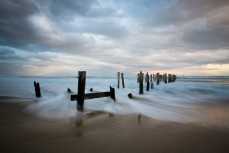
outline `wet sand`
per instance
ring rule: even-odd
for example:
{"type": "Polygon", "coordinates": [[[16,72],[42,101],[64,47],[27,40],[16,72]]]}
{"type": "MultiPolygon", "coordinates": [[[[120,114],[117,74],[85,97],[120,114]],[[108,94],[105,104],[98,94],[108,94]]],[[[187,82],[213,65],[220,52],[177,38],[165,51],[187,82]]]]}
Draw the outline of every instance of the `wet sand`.
{"type": "MultiPolygon", "coordinates": [[[[212,124],[186,123],[181,123],[155,120],[147,117],[134,114],[130,115],[111,115],[100,112],[93,112],[82,118],[70,118],[67,120],[52,120],[40,118],[32,114],[25,112],[24,109],[28,103],[33,102],[32,100],[20,99],[16,99],[8,97],[1,97],[0,102],[0,152],[5,153],[17,152],[18,153],[49,153],[92,152],[99,152],[97,153],[108,152],[114,153],[121,152],[128,152],[132,153],[136,152],[175,153],[192,153],[196,152],[217,153],[229,153],[229,128],[220,124],[212,124]]],[[[211,109],[205,111],[210,113],[215,112],[219,114],[219,110],[215,110],[213,105],[211,109]]],[[[226,113],[225,121],[227,126],[228,118],[226,113]]]]}

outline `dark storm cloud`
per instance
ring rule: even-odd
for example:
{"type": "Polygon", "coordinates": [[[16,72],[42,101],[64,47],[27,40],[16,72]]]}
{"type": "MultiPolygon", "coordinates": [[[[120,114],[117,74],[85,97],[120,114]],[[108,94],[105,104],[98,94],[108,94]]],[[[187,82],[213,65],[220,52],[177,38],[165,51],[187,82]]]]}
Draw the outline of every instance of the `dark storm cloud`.
{"type": "Polygon", "coordinates": [[[32,66],[43,67],[51,65],[56,65],[56,58],[62,64],[69,66],[77,66],[92,61],[90,67],[102,69],[114,68],[133,70],[144,68],[149,70],[168,69],[190,66],[198,66],[210,64],[228,64],[229,59],[229,54],[228,50],[229,46],[229,0],[223,0],[134,0],[125,1],[121,0],[114,1],[100,0],[96,1],[88,0],[0,0],[0,60],[2,73],[10,74],[14,73],[15,67],[29,74],[32,71],[26,71],[28,65],[32,66]]]}
{"type": "Polygon", "coordinates": [[[181,0],[175,1],[171,0],[166,3],[161,3],[162,7],[158,11],[154,12],[149,11],[147,20],[147,24],[151,26],[168,26],[172,25],[178,27],[184,31],[177,31],[178,33],[182,32],[181,40],[187,43],[187,46],[191,45],[190,46],[193,50],[198,49],[220,49],[229,48],[229,17],[228,13],[229,9],[229,0],[222,0],[218,1],[212,0],[181,0]],[[203,25],[199,25],[198,20],[206,23],[203,25]],[[186,26],[190,24],[194,24],[191,26],[186,26]]]}
{"type": "Polygon", "coordinates": [[[195,44],[199,49],[220,49],[218,48],[224,49],[228,49],[229,47],[229,14],[227,13],[229,10],[229,6],[228,4],[228,8],[223,11],[222,9],[221,12],[217,12],[214,14],[213,14],[211,18],[206,19],[206,23],[205,27],[202,28],[196,27],[189,29],[188,29],[183,37],[183,39],[187,42],[191,43],[193,48],[195,48],[195,44]]]}
{"type": "Polygon", "coordinates": [[[38,12],[38,8],[34,2],[35,1],[29,0],[10,0],[4,1],[6,0],[0,0],[0,44],[3,45],[19,47],[25,45],[26,43],[30,43],[33,42],[34,38],[34,30],[31,26],[27,19],[30,15],[38,12]]]}
{"type": "Polygon", "coordinates": [[[182,24],[191,20],[193,20],[197,18],[205,17],[209,15],[209,13],[213,12],[218,9],[226,6],[229,4],[228,0],[218,0],[220,1],[212,0],[164,0],[160,1],[144,0],[141,1],[135,0],[131,1],[122,1],[120,2],[123,6],[125,10],[129,12],[128,16],[129,15],[135,18],[141,18],[146,21],[146,23],[150,26],[162,26],[175,25],[180,23],[182,24]]]}
{"type": "Polygon", "coordinates": [[[21,55],[16,53],[18,52],[14,49],[9,47],[4,47],[0,46],[0,61],[16,62],[17,61],[28,61],[28,57],[21,56],[21,55]]]}
{"type": "Polygon", "coordinates": [[[103,8],[97,1],[83,0],[64,0],[66,1],[58,0],[53,0],[45,1],[41,0],[37,1],[33,0],[10,0],[8,1],[0,0],[0,44],[6,46],[16,47],[16,48],[39,51],[45,50],[62,51],[72,52],[72,50],[76,49],[80,52],[85,52],[89,50],[86,39],[80,34],[85,33],[92,33],[97,35],[101,35],[112,38],[119,38],[126,34],[125,28],[118,23],[112,20],[109,15],[115,15],[115,10],[112,8],[103,8]],[[48,26],[43,23],[44,20],[51,24],[50,27],[50,31],[42,31],[39,26],[48,26]],[[63,38],[66,41],[59,42],[55,40],[58,36],[63,38]],[[75,25],[69,26],[75,19],[77,20],[75,25]],[[79,28],[78,24],[82,25],[79,28]],[[98,16],[100,20],[97,19],[98,16]]]}

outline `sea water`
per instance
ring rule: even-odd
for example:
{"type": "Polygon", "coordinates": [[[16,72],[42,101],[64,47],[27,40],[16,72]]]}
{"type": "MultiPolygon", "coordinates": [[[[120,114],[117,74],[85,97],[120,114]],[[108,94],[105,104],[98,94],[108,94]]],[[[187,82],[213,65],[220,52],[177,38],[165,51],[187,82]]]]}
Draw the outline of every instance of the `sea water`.
{"type": "MultiPolygon", "coordinates": [[[[85,93],[90,93],[90,88],[93,88],[94,92],[105,92],[110,90],[109,85],[115,88],[116,101],[115,102],[109,97],[99,98],[87,100],[84,101],[84,107],[85,111],[80,115],[83,115],[95,111],[101,111],[109,113],[122,115],[127,114],[139,114],[156,119],[162,120],[179,121],[189,121],[194,118],[198,118],[203,113],[200,106],[211,103],[218,105],[221,103],[229,103],[229,77],[187,77],[182,76],[177,78],[176,82],[168,83],[161,82],[158,86],[154,81],[154,89],[146,90],[146,83],[144,83],[144,94],[139,96],[139,85],[136,77],[125,77],[125,87],[124,89],[120,83],[120,88],[117,88],[117,78],[107,77],[87,77],[85,93]],[[128,93],[132,93],[133,97],[132,99],[128,98],[128,93]]],[[[2,77],[0,80],[0,96],[7,96],[23,98],[29,98],[34,99],[34,102],[29,104],[25,110],[41,117],[56,119],[60,118],[65,119],[79,115],[76,109],[76,101],[71,101],[70,98],[71,94],[77,93],[77,77],[2,77]],[[42,96],[41,98],[35,98],[34,81],[39,82],[42,96]],[[67,88],[69,88],[75,93],[67,94],[67,88]]]]}

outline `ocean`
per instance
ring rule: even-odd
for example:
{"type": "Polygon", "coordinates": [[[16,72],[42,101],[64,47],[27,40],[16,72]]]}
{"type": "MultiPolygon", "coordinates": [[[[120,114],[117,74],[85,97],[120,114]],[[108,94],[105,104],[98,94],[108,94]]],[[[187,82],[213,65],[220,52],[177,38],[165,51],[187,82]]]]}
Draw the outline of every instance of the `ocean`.
{"type": "MultiPolygon", "coordinates": [[[[168,83],[166,84],[162,82],[158,85],[154,82],[154,89],[150,89],[150,91],[146,91],[146,84],[144,81],[144,94],[139,96],[139,85],[136,77],[125,77],[125,89],[120,85],[119,90],[117,87],[117,78],[107,77],[87,77],[85,93],[90,93],[90,88],[93,88],[94,92],[102,92],[109,91],[109,85],[115,88],[116,101],[115,102],[109,97],[99,98],[87,100],[84,101],[84,107],[85,111],[83,113],[76,111],[76,101],[70,101],[70,94],[66,92],[69,87],[73,92],[77,93],[77,77],[67,76],[69,77],[0,77],[0,96],[6,96],[31,99],[35,102],[29,104],[26,108],[25,111],[36,114],[38,116],[50,119],[67,119],[76,116],[81,115],[81,116],[94,111],[100,111],[119,115],[132,114],[138,114],[160,120],[165,120],[181,122],[190,122],[200,120],[209,120],[209,114],[206,119],[206,113],[209,113],[209,106],[216,108],[222,108],[225,104],[229,104],[229,77],[225,76],[220,77],[218,76],[207,76],[203,77],[193,76],[178,76],[176,82],[168,83]],[[40,83],[42,98],[35,98],[34,82],[35,81],[40,83]],[[128,93],[132,93],[133,99],[128,98],[128,93]]],[[[229,116],[222,115],[217,121],[220,124],[224,124],[229,125],[229,123],[220,123],[229,116]]]]}

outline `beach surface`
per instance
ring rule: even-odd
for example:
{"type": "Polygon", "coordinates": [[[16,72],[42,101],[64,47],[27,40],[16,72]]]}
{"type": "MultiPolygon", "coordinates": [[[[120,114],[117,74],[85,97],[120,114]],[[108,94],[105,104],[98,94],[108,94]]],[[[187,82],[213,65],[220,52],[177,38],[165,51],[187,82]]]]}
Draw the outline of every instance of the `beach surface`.
{"type": "MultiPolygon", "coordinates": [[[[82,152],[112,152],[129,152],[133,153],[136,152],[181,153],[188,152],[225,153],[229,153],[229,128],[220,124],[211,124],[211,122],[191,122],[186,123],[167,121],[161,121],[146,117],[138,114],[118,115],[109,114],[98,111],[92,112],[84,116],[79,116],[67,119],[45,119],[25,111],[25,107],[30,103],[34,103],[34,99],[27,99],[7,97],[0,97],[0,152],[5,153],[17,152],[18,153],[45,153],[82,152]]],[[[228,117],[228,111],[223,107],[217,109],[213,107],[218,114],[228,117]]],[[[229,122],[226,118],[225,122],[229,122]]]]}

